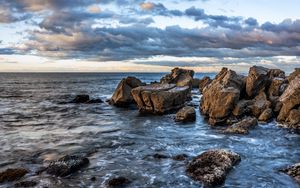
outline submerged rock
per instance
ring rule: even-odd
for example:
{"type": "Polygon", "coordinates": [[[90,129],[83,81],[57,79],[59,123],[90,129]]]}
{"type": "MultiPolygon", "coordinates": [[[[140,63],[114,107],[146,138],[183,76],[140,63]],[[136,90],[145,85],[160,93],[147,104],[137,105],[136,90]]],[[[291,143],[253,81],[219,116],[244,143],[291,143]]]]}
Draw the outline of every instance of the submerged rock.
{"type": "Polygon", "coordinates": [[[224,131],[224,133],[237,134],[248,134],[250,129],[255,127],[258,123],[256,118],[252,117],[247,117],[229,127],[224,131]]]}
{"type": "Polygon", "coordinates": [[[192,88],[193,82],[194,71],[192,70],[182,69],[177,67],[177,68],[172,69],[171,73],[166,75],[162,78],[161,77],[160,83],[165,84],[176,84],[176,86],[189,86],[189,88],[192,88]]]}
{"type": "Polygon", "coordinates": [[[22,188],[27,187],[35,187],[38,183],[34,181],[21,181],[23,182],[19,182],[14,185],[16,187],[24,187],[22,188]]]}
{"type": "Polygon", "coordinates": [[[207,151],[196,157],[190,162],[188,164],[186,170],[187,174],[195,180],[203,183],[204,185],[209,186],[214,186],[223,184],[225,181],[227,173],[241,160],[240,156],[236,153],[229,151],[221,149],[217,149],[219,150],[211,150],[207,151]]]}
{"type": "Polygon", "coordinates": [[[206,77],[208,76],[205,77],[200,80],[198,87],[199,85],[199,89],[200,93],[202,93],[205,87],[209,85],[212,81],[210,78],[211,77],[206,77]]]}
{"type": "Polygon", "coordinates": [[[70,102],[73,103],[85,103],[89,101],[90,99],[89,95],[78,95],[70,102]]]}
{"type": "Polygon", "coordinates": [[[185,122],[191,121],[195,121],[196,119],[196,113],[194,107],[187,106],[182,108],[176,113],[176,121],[185,122]]]}
{"type": "Polygon", "coordinates": [[[174,84],[151,84],[153,85],[141,86],[133,89],[132,91],[132,95],[139,108],[140,112],[146,113],[159,114],[163,114],[169,112],[169,111],[178,109],[182,107],[187,99],[189,94],[190,90],[188,86],[179,87],[174,84]]]}
{"type": "Polygon", "coordinates": [[[256,96],[262,89],[266,89],[265,88],[268,83],[269,77],[268,78],[269,69],[259,66],[254,66],[250,68],[248,76],[246,82],[246,92],[248,96],[248,97],[252,98],[256,96]]]}
{"type": "Polygon", "coordinates": [[[299,183],[300,183],[300,163],[298,163],[294,164],[294,165],[284,169],[283,169],[279,171],[283,172],[292,177],[299,183]]]}
{"type": "Polygon", "coordinates": [[[116,178],[112,178],[107,181],[107,185],[110,187],[118,187],[128,185],[130,182],[130,180],[124,177],[114,177],[116,178]]]}
{"type": "Polygon", "coordinates": [[[63,177],[75,172],[88,165],[89,163],[89,162],[88,158],[77,156],[71,155],[67,155],[55,161],[52,161],[49,165],[46,170],[47,173],[53,175],[63,177]]]}
{"type": "Polygon", "coordinates": [[[0,183],[7,182],[15,181],[18,180],[27,174],[29,171],[23,168],[17,168],[13,169],[8,169],[0,173],[0,183]]]}
{"type": "Polygon", "coordinates": [[[126,77],[128,78],[123,78],[118,85],[111,99],[110,100],[110,104],[117,106],[123,107],[128,105],[134,103],[134,101],[131,92],[132,89],[140,86],[144,85],[140,80],[134,77],[126,77]]]}
{"type": "Polygon", "coordinates": [[[172,159],[176,161],[183,161],[187,159],[188,157],[188,155],[184,154],[178,154],[180,155],[173,156],[172,159]]]}

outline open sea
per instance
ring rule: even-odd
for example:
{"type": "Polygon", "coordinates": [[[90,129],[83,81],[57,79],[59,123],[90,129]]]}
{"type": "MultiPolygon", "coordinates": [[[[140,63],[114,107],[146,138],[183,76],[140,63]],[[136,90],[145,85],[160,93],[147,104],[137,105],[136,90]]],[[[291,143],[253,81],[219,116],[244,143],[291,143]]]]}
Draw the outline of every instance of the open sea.
{"type": "MultiPolygon", "coordinates": [[[[105,102],[100,104],[77,104],[63,103],[71,100],[78,94],[88,94],[92,98],[100,98],[104,101],[110,98],[120,80],[127,76],[135,76],[144,82],[148,83],[159,80],[165,73],[0,73],[0,171],[10,168],[19,167],[24,167],[30,170],[25,180],[33,180],[38,182],[37,187],[61,188],[70,187],[106,187],[105,183],[109,178],[117,176],[124,176],[132,181],[127,187],[146,188],[158,187],[173,188],[186,188],[201,187],[202,185],[194,181],[186,175],[185,170],[186,161],[175,161],[171,159],[157,159],[150,157],[157,153],[172,156],[180,154],[187,154],[191,158],[209,149],[216,148],[224,148],[239,153],[243,160],[228,174],[225,184],[219,187],[249,188],[268,187],[296,188],[300,186],[291,178],[277,170],[300,161],[300,135],[278,126],[276,122],[265,124],[260,124],[247,135],[225,135],[220,130],[211,128],[199,113],[199,102],[201,97],[197,89],[193,90],[193,101],[197,114],[196,122],[186,124],[176,123],[172,114],[162,116],[140,115],[136,107],[124,108],[119,108],[112,106],[105,102]],[[65,178],[59,178],[44,174],[36,176],[35,172],[42,167],[47,165],[52,160],[57,159],[67,154],[82,154],[87,156],[91,162],[89,166],[65,178]],[[96,177],[96,181],[91,181],[92,177],[96,177]]],[[[213,78],[214,74],[198,74],[194,76],[199,78],[208,75],[213,78]]],[[[0,184],[0,187],[13,187],[12,183],[0,184]]]]}

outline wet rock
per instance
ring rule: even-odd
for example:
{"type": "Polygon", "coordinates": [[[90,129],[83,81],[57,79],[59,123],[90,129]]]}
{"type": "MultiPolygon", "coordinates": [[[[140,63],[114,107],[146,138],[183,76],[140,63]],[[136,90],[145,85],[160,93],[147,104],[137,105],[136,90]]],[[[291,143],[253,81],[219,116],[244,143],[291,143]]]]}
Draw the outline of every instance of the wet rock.
{"type": "Polygon", "coordinates": [[[265,88],[268,83],[269,77],[268,78],[269,69],[259,66],[254,66],[250,68],[248,76],[246,82],[246,92],[249,98],[252,98],[256,96],[259,92],[265,88]]]}
{"type": "Polygon", "coordinates": [[[126,77],[128,78],[123,78],[119,84],[118,85],[111,99],[110,100],[110,104],[117,106],[123,107],[128,105],[134,103],[134,101],[131,92],[132,89],[140,86],[144,85],[140,80],[134,77],[126,77]]]}
{"type": "Polygon", "coordinates": [[[261,114],[258,119],[259,121],[268,122],[272,119],[273,115],[272,109],[270,108],[268,108],[264,110],[261,114]]]}
{"type": "Polygon", "coordinates": [[[207,76],[203,78],[202,78],[199,83],[199,89],[200,93],[202,93],[205,87],[209,85],[212,81],[210,78],[211,77],[207,77],[207,76]]]}
{"type": "Polygon", "coordinates": [[[223,68],[213,81],[209,84],[203,92],[203,94],[200,105],[201,113],[209,117],[209,124],[214,125],[219,124],[225,122],[227,117],[229,116],[239,100],[241,92],[245,85],[245,79],[243,76],[237,75],[234,71],[223,68]]]}
{"type": "Polygon", "coordinates": [[[194,107],[187,106],[182,108],[176,113],[176,121],[185,122],[191,122],[196,120],[196,113],[194,107]]]}
{"type": "Polygon", "coordinates": [[[296,109],[291,110],[286,120],[286,121],[288,124],[290,128],[299,129],[300,129],[300,108],[296,109]]]}
{"type": "Polygon", "coordinates": [[[281,170],[279,171],[283,172],[292,177],[299,183],[300,183],[300,163],[296,163],[296,164],[287,168],[281,170]]]}
{"type": "Polygon", "coordinates": [[[271,102],[267,100],[267,96],[266,95],[262,90],[254,99],[252,102],[254,103],[250,106],[248,107],[250,108],[253,115],[257,118],[259,118],[259,117],[264,110],[271,107],[272,106],[271,102]]]}
{"type": "Polygon", "coordinates": [[[195,180],[201,182],[206,186],[214,186],[223,184],[225,182],[226,176],[228,173],[233,167],[235,165],[241,160],[240,156],[236,153],[229,151],[221,149],[217,149],[219,150],[211,150],[207,151],[196,157],[187,165],[186,171],[189,176],[195,180]]]}
{"type": "Polygon", "coordinates": [[[91,177],[91,181],[96,181],[97,180],[96,177],[91,177]]]}
{"type": "Polygon", "coordinates": [[[178,154],[180,155],[173,156],[172,159],[176,161],[183,161],[187,159],[188,157],[188,155],[184,154],[178,154]]]}
{"type": "Polygon", "coordinates": [[[173,110],[176,110],[182,107],[187,99],[190,92],[189,86],[179,87],[174,84],[151,84],[153,85],[141,86],[133,89],[132,91],[132,95],[134,99],[138,106],[140,112],[146,113],[159,114],[163,114],[173,110]]]}
{"type": "Polygon", "coordinates": [[[92,99],[90,100],[89,100],[85,103],[92,104],[102,103],[104,102],[100,99],[92,99]]]}
{"type": "Polygon", "coordinates": [[[177,67],[177,68],[172,69],[171,73],[166,75],[162,78],[161,77],[160,83],[165,84],[176,84],[176,86],[189,86],[189,88],[192,88],[194,72],[193,70],[182,69],[177,67]]]}
{"type": "Polygon", "coordinates": [[[282,86],[286,81],[285,79],[276,77],[277,78],[274,78],[271,82],[271,84],[268,90],[268,96],[270,97],[279,96],[283,93],[286,88],[285,87],[287,86],[282,86]]]}
{"type": "Polygon", "coordinates": [[[21,168],[17,168],[13,169],[8,169],[0,173],[0,183],[6,182],[10,182],[13,181],[18,180],[27,174],[29,171],[25,169],[21,168]]]}
{"type": "Polygon", "coordinates": [[[253,117],[245,117],[245,118],[229,127],[224,131],[224,133],[235,134],[248,134],[250,129],[254,128],[258,123],[257,124],[257,119],[253,117]]]}
{"type": "Polygon", "coordinates": [[[112,178],[107,181],[107,185],[110,187],[116,187],[125,186],[129,184],[130,184],[130,180],[124,177],[114,177],[116,178],[112,178]]]}
{"type": "Polygon", "coordinates": [[[192,87],[195,88],[199,88],[200,81],[201,80],[197,78],[193,78],[192,83],[192,87]]]}
{"type": "Polygon", "coordinates": [[[78,95],[70,102],[73,103],[85,103],[89,101],[90,99],[89,95],[78,95]]]}
{"type": "Polygon", "coordinates": [[[282,122],[285,121],[289,114],[292,109],[297,109],[300,105],[300,75],[296,77],[289,83],[289,84],[288,88],[285,91],[281,96],[279,100],[283,104],[279,114],[277,118],[277,120],[282,122]]]}
{"type": "Polygon", "coordinates": [[[236,105],[232,112],[233,115],[236,116],[241,116],[249,113],[250,111],[250,110],[249,106],[253,104],[254,103],[250,100],[246,100],[242,99],[244,100],[240,100],[236,105]]]}
{"type": "Polygon", "coordinates": [[[164,159],[169,158],[169,157],[163,154],[161,154],[157,153],[152,156],[154,159],[164,159]]]}
{"type": "Polygon", "coordinates": [[[290,82],[294,79],[299,75],[300,75],[300,68],[295,68],[294,72],[291,73],[288,77],[288,81],[290,82]]]}
{"type": "Polygon", "coordinates": [[[14,185],[16,187],[24,187],[22,188],[27,187],[33,187],[37,186],[38,183],[34,181],[21,181],[23,182],[19,182],[14,185]]]}
{"type": "Polygon", "coordinates": [[[89,163],[89,162],[88,158],[77,156],[71,155],[67,155],[55,161],[52,161],[49,165],[46,170],[47,173],[53,175],[63,177],[75,172],[88,165],[89,163]]]}

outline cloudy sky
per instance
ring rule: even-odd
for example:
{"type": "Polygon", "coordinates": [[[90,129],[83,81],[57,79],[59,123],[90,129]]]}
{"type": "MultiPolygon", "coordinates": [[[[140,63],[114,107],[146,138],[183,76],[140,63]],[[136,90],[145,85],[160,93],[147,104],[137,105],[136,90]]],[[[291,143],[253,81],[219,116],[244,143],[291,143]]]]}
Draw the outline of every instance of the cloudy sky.
{"type": "Polygon", "coordinates": [[[300,21],[299,0],[205,0],[158,0],[152,1],[132,0],[0,0],[0,71],[88,71],[96,72],[101,71],[116,72],[147,71],[169,71],[173,66],[187,67],[199,71],[208,72],[217,71],[224,66],[232,68],[238,71],[244,71],[254,64],[291,71],[294,67],[300,67],[300,21]]]}

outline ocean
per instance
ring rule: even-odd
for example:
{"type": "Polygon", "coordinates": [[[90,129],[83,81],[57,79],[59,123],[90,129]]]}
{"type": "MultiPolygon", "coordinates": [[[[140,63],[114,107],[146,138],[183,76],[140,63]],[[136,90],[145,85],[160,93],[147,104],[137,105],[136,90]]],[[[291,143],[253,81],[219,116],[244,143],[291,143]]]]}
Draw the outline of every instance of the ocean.
{"type": "MultiPolygon", "coordinates": [[[[274,121],[267,124],[260,124],[247,135],[224,135],[220,130],[210,127],[199,112],[199,103],[201,96],[196,88],[193,92],[193,102],[197,113],[196,122],[183,124],[174,122],[174,114],[159,116],[140,114],[136,107],[122,108],[111,106],[106,102],[99,104],[76,104],[64,103],[71,100],[78,94],[88,94],[92,98],[100,98],[104,101],[110,98],[120,80],[127,76],[135,76],[144,82],[148,83],[159,80],[165,73],[0,73],[0,171],[10,168],[19,167],[24,167],[31,170],[27,178],[38,182],[38,187],[53,187],[57,188],[74,187],[105,187],[105,183],[110,177],[119,176],[127,177],[131,182],[128,187],[164,187],[169,188],[202,187],[186,175],[185,171],[186,161],[175,161],[169,158],[163,159],[156,159],[151,156],[158,153],[168,156],[183,154],[189,155],[189,159],[209,149],[216,148],[223,148],[231,150],[240,154],[243,160],[228,174],[225,184],[220,187],[290,187],[300,187],[292,178],[277,170],[300,161],[300,135],[281,127],[274,121]],[[88,157],[90,161],[89,166],[65,178],[56,178],[47,174],[35,175],[36,171],[50,162],[67,154],[82,154],[88,157]],[[93,176],[96,180],[92,181],[93,176]]],[[[203,74],[197,73],[195,77],[200,78],[207,75],[213,78],[214,74],[203,74]]],[[[12,187],[12,183],[0,184],[0,187],[12,187]]]]}

